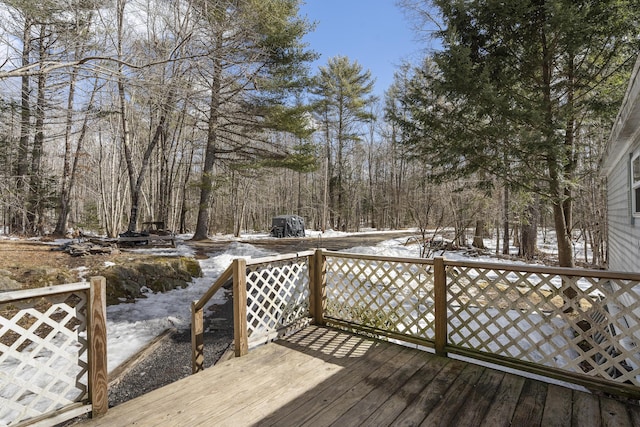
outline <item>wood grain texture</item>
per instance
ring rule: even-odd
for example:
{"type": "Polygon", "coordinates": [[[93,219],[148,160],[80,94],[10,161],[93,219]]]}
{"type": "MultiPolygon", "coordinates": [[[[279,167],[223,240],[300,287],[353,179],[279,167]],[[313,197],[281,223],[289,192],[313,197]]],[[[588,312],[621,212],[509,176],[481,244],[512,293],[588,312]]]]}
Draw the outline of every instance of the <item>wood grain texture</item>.
{"type": "Polygon", "coordinates": [[[235,259],[232,264],[233,276],[233,287],[234,339],[235,353],[236,357],[240,357],[246,355],[248,351],[247,309],[247,296],[246,273],[246,261],[243,259],[235,259]]]}
{"type": "Polygon", "coordinates": [[[254,349],[245,357],[228,360],[189,377],[113,408],[101,419],[86,421],[89,426],[157,426],[161,425],[182,426],[260,426],[307,425],[311,426],[376,425],[454,425],[458,426],[561,425],[573,426],[630,425],[640,416],[640,408],[630,403],[590,394],[439,356],[387,342],[373,340],[329,328],[310,326],[288,337],[254,349]]]}
{"type": "Polygon", "coordinates": [[[191,307],[191,337],[192,359],[192,374],[202,371],[204,368],[204,316],[203,309],[196,309],[197,302],[193,301],[191,307]]]}
{"type": "Polygon", "coordinates": [[[491,427],[510,426],[513,415],[517,406],[518,400],[525,382],[525,378],[511,374],[506,374],[501,383],[499,388],[493,396],[491,404],[486,413],[485,418],[478,424],[483,427],[491,427]]]}
{"type": "Polygon", "coordinates": [[[435,340],[435,346],[436,354],[442,356],[446,356],[445,347],[447,343],[447,293],[446,272],[444,262],[444,258],[438,256],[434,261],[434,290],[435,340]]]}
{"type": "Polygon", "coordinates": [[[573,394],[571,389],[552,384],[548,386],[547,395],[542,421],[542,425],[551,427],[556,426],[560,427],[564,426],[571,425],[571,419],[573,400],[573,394]]]}
{"type": "Polygon", "coordinates": [[[104,277],[92,277],[88,304],[88,331],[89,351],[88,355],[89,363],[89,397],[92,404],[92,417],[101,417],[107,412],[108,408],[107,340],[106,309],[106,281],[104,277]]]}
{"type": "Polygon", "coordinates": [[[313,313],[314,323],[317,325],[321,326],[325,324],[324,313],[326,306],[326,260],[321,250],[320,249],[315,252],[313,262],[312,288],[313,313]]]}
{"type": "Polygon", "coordinates": [[[572,426],[591,426],[598,427],[602,425],[600,413],[600,402],[598,397],[591,394],[575,392],[574,395],[572,413],[572,426]]]}

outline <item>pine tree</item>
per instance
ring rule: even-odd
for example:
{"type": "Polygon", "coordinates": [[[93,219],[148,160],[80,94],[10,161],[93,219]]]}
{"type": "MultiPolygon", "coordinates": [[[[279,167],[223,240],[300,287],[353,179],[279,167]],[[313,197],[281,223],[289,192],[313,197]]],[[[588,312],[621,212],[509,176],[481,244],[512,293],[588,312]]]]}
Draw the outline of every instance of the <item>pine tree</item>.
{"type": "Polygon", "coordinates": [[[577,181],[576,142],[584,123],[602,117],[610,121],[614,118],[611,107],[621,99],[623,85],[613,85],[629,72],[638,49],[637,24],[640,14],[633,2],[613,0],[601,2],[562,0],[504,2],[491,0],[455,1],[434,0],[433,4],[442,14],[444,29],[438,34],[443,44],[443,51],[434,55],[437,70],[424,70],[406,102],[412,106],[413,122],[406,122],[411,144],[418,153],[426,156],[434,167],[434,176],[441,178],[453,175],[463,175],[483,170],[511,185],[537,193],[553,207],[560,266],[573,266],[571,235],[573,225],[572,207],[577,181]],[[424,96],[425,87],[439,102],[424,96]]]}
{"type": "MultiPolygon", "coordinates": [[[[298,17],[299,0],[247,0],[232,2],[220,0],[203,4],[201,10],[203,21],[211,38],[210,67],[201,71],[208,76],[210,95],[208,108],[207,135],[203,167],[200,184],[200,197],[196,227],[193,240],[207,239],[214,178],[214,165],[221,161],[254,161],[258,158],[278,155],[278,148],[266,136],[270,130],[305,133],[307,122],[289,98],[306,84],[306,71],[305,64],[315,58],[315,54],[306,50],[301,40],[311,27],[307,21],[298,17]]],[[[287,153],[280,153],[281,158],[287,153]]]]}
{"type": "Polygon", "coordinates": [[[362,125],[372,119],[372,115],[369,111],[369,107],[375,99],[371,94],[374,84],[370,71],[364,70],[361,65],[356,62],[351,62],[348,57],[338,56],[328,60],[327,66],[320,67],[320,71],[316,78],[312,91],[316,97],[315,109],[324,130],[329,180],[329,192],[331,203],[331,211],[334,215],[330,222],[335,226],[348,229],[351,225],[349,220],[347,187],[348,161],[347,157],[354,143],[360,140],[363,132],[362,125]]]}

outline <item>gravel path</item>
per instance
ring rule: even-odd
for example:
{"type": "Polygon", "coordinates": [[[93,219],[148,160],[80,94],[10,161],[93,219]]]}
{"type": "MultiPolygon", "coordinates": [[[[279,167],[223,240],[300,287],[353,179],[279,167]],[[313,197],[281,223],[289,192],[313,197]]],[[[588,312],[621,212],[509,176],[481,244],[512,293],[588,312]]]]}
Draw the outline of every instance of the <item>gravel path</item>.
{"type": "MultiPolygon", "coordinates": [[[[154,347],[152,352],[132,367],[113,384],[109,388],[109,407],[114,406],[191,375],[191,330],[172,331],[161,339],[154,347]]],[[[205,323],[204,346],[205,368],[210,366],[217,362],[231,344],[233,339],[233,312],[231,291],[227,289],[228,299],[224,305],[212,305],[205,310],[205,323]]]]}

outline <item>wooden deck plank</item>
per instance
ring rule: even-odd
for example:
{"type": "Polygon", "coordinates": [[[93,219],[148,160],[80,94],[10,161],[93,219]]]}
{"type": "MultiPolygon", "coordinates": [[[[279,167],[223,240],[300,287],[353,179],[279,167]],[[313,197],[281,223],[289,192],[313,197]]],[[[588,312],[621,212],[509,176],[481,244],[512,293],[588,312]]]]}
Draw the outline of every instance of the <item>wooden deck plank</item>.
{"type": "Polygon", "coordinates": [[[527,425],[622,426],[640,425],[640,407],[629,403],[548,384],[456,360],[441,357],[388,342],[376,341],[327,328],[310,327],[285,339],[254,349],[245,357],[232,359],[109,410],[103,418],[84,422],[94,426],[170,426],[319,425],[438,425],[475,426],[527,425]]]}
{"type": "Polygon", "coordinates": [[[636,426],[640,426],[640,406],[637,404],[636,404],[631,403],[627,404],[627,409],[629,413],[632,424],[632,425],[636,426]]]}
{"type": "Polygon", "coordinates": [[[512,419],[512,425],[519,426],[529,426],[540,425],[541,423],[547,391],[547,384],[530,379],[526,379],[520,395],[518,403],[512,419]]]}
{"type": "Polygon", "coordinates": [[[336,421],[339,417],[362,399],[378,385],[389,380],[393,375],[403,371],[403,367],[408,364],[413,357],[418,357],[420,356],[409,348],[403,348],[402,351],[392,358],[385,364],[373,371],[341,395],[336,395],[334,400],[326,405],[324,408],[300,425],[305,426],[327,426],[336,421]]]}
{"type": "Polygon", "coordinates": [[[511,420],[515,411],[526,378],[511,374],[506,374],[502,381],[498,390],[496,393],[484,419],[480,424],[481,427],[504,427],[511,426],[511,420]]]}
{"type": "MultiPolygon", "coordinates": [[[[211,388],[211,384],[221,384],[229,381],[229,378],[237,377],[237,371],[248,370],[255,366],[256,371],[267,373],[272,368],[279,364],[278,360],[279,348],[275,346],[265,346],[258,351],[254,351],[246,357],[232,360],[236,362],[233,369],[210,369],[183,379],[188,383],[188,392],[196,396],[205,395],[211,388]]],[[[158,408],[167,408],[176,404],[178,398],[185,395],[186,386],[182,381],[178,381],[129,401],[109,410],[105,422],[103,419],[95,420],[96,425],[112,425],[108,422],[126,422],[130,417],[130,412],[135,412],[137,417],[142,418],[147,414],[156,412],[158,408]]]]}
{"type": "Polygon", "coordinates": [[[361,358],[353,359],[353,363],[349,367],[349,371],[344,375],[336,376],[324,382],[322,387],[317,387],[315,395],[308,395],[303,399],[299,399],[294,404],[281,408],[276,412],[266,415],[264,419],[258,422],[257,426],[284,425],[282,424],[299,425],[318,412],[325,408],[327,404],[343,394],[362,380],[373,371],[386,364],[393,358],[397,356],[401,350],[398,346],[388,345],[377,345],[375,349],[361,358]]]}
{"type": "Polygon", "coordinates": [[[426,356],[418,354],[408,361],[406,365],[402,366],[386,380],[381,382],[365,396],[334,422],[332,426],[339,427],[351,425],[362,425],[367,418],[388,400],[389,396],[394,396],[397,392],[413,375],[427,364],[428,360],[426,356]]]}
{"type": "Polygon", "coordinates": [[[506,373],[490,369],[486,369],[476,385],[472,387],[470,392],[465,399],[453,423],[458,426],[478,426],[485,416],[486,411],[492,402],[492,398],[496,393],[506,373]]]}
{"type": "Polygon", "coordinates": [[[600,404],[602,421],[602,425],[608,427],[631,427],[632,425],[630,417],[624,404],[620,401],[605,397],[600,397],[600,404]]]}
{"type": "Polygon", "coordinates": [[[455,420],[461,407],[467,399],[467,396],[475,386],[484,373],[486,368],[476,365],[468,364],[449,388],[441,399],[420,425],[427,426],[456,425],[455,420]]]}
{"type": "Polygon", "coordinates": [[[575,392],[574,395],[572,415],[572,426],[586,426],[599,427],[601,426],[600,403],[598,398],[591,394],[579,392],[575,392]]]}
{"type": "MultiPolygon", "coordinates": [[[[219,407],[215,414],[209,414],[206,418],[202,418],[195,412],[182,419],[191,425],[226,426],[253,425],[272,410],[312,390],[328,378],[344,368],[340,365],[328,363],[320,359],[305,355],[310,360],[299,366],[287,366],[277,370],[264,381],[252,382],[248,388],[240,393],[226,394],[223,399],[214,399],[214,403],[219,407]],[[239,400],[242,404],[238,405],[239,400]]],[[[211,399],[204,399],[200,405],[194,405],[197,410],[197,406],[211,404],[211,399]]]]}
{"type": "MultiPolygon", "coordinates": [[[[222,383],[218,385],[223,389],[234,388],[234,393],[213,399],[219,408],[216,413],[207,417],[203,425],[246,425],[256,423],[269,412],[269,408],[276,408],[316,387],[343,368],[337,361],[348,360],[353,357],[357,359],[367,356],[369,351],[380,344],[352,335],[341,333],[323,334],[321,330],[319,335],[315,333],[296,337],[293,341],[301,339],[316,350],[292,351],[290,347],[276,343],[271,345],[279,347],[285,354],[274,359],[280,359],[279,366],[270,370],[266,375],[255,376],[255,380],[244,384],[244,388],[235,384],[236,378],[231,384],[222,383]],[[291,360],[282,360],[290,353],[301,356],[301,362],[293,365],[291,360]],[[243,405],[237,404],[239,398],[243,405]]],[[[188,415],[180,418],[189,425],[197,425],[200,419],[196,416],[188,415]]],[[[187,411],[194,406],[197,415],[198,402],[188,403],[187,411]]],[[[388,346],[392,357],[396,350],[388,346]]],[[[212,400],[212,395],[205,399],[212,400]]]]}
{"type": "Polygon", "coordinates": [[[451,360],[436,376],[429,384],[425,386],[419,396],[408,406],[400,414],[391,424],[394,426],[412,426],[419,425],[431,411],[434,406],[438,403],[451,384],[461,373],[467,364],[456,360],[451,360]]]}
{"type": "Polygon", "coordinates": [[[452,360],[447,358],[433,355],[429,355],[429,361],[419,370],[398,390],[390,396],[388,396],[386,401],[375,410],[370,415],[365,422],[366,425],[375,425],[382,426],[391,424],[405,408],[411,404],[420,394],[423,390],[442,370],[452,360]]]}
{"type": "MultiPolygon", "coordinates": [[[[343,370],[347,376],[351,376],[351,372],[342,365],[336,364],[334,359],[327,359],[316,371],[298,372],[293,373],[287,372],[281,380],[273,381],[264,386],[251,398],[243,399],[243,407],[237,407],[222,412],[209,420],[217,425],[224,425],[226,418],[231,417],[236,420],[240,418],[257,425],[264,422],[263,419],[271,413],[279,414],[281,409],[290,406],[298,407],[299,403],[307,400],[311,397],[315,398],[320,390],[327,388],[326,383],[335,381],[334,377],[340,379],[344,379],[343,370]],[[336,365],[340,369],[335,369],[331,367],[336,365]],[[287,404],[294,401],[292,406],[287,404]]],[[[349,367],[354,363],[370,367],[372,360],[381,355],[379,366],[383,366],[399,354],[398,349],[388,344],[376,343],[374,347],[369,347],[369,353],[363,354],[353,360],[346,360],[349,367]]],[[[286,417],[287,422],[293,418],[289,413],[286,417]]],[[[287,408],[282,411],[287,413],[287,408]]],[[[363,373],[368,371],[362,369],[363,373]]]]}
{"type": "Polygon", "coordinates": [[[195,407],[204,399],[214,399],[219,403],[225,402],[230,398],[227,393],[222,394],[218,392],[228,387],[234,387],[234,395],[251,394],[255,388],[269,381],[269,376],[279,369],[285,369],[301,365],[314,359],[301,353],[283,351],[282,347],[275,345],[263,347],[242,358],[231,359],[229,363],[225,363],[225,369],[217,369],[211,368],[183,380],[153,391],[138,398],[124,403],[118,407],[121,411],[110,410],[104,419],[97,420],[95,425],[117,425],[121,423],[125,424],[129,422],[133,413],[136,419],[145,420],[148,416],[150,421],[159,417],[174,417],[178,416],[191,407],[195,407]],[[243,375],[250,372],[255,377],[254,381],[247,383],[238,380],[243,375]],[[215,389],[211,388],[215,383],[215,389]]]}
{"type": "Polygon", "coordinates": [[[545,403],[542,419],[542,425],[551,427],[554,426],[562,427],[571,425],[573,398],[573,393],[571,389],[557,385],[549,384],[547,391],[547,397],[545,403]]]}

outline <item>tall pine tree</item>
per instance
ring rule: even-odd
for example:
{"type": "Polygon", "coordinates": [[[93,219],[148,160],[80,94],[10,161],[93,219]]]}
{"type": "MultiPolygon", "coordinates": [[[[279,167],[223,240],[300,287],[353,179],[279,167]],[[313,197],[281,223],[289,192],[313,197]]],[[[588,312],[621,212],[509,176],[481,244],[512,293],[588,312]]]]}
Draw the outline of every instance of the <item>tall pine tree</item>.
{"type": "Polygon", "coordinates": [[[513,2],[490,0],[455,1],[435,0],[431,3],[441,13],[444,27],[438,34],[444,49],[433,57],[438,69],[423,70],[414,81],[415,86],[405,101],[411,107],[412,119],[404,122],[410,145],[434,166],[434,175],[440,178],[483,170],[501,178],[507,183],[539,194],[552,205],[560,266],[573,267],[571,238],[573,198],[577,182],[577,141],[583,124],[598,117],[613,120],[624,86],[614,82],[623,82],[638,52],[637,26],[640,16],[635,2],[614,0],[596,2],[584,0],[528,0],[513,2]]]}

